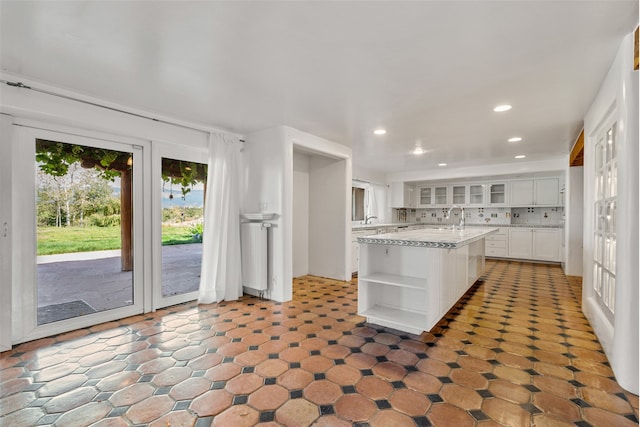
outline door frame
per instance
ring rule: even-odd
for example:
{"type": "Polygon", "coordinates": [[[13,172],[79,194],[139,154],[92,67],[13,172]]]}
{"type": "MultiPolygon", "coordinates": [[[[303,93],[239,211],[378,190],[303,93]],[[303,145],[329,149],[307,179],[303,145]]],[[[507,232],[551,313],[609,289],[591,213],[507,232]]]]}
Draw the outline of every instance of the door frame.
{"type": "Polygon", "coordinates": [[[4,201],[0,205],[0,352],[11,349],[11,328],[12,321],[11,316],[12,274],[12,250],[13,230],[11,193],[12,173],[12,151],[13,117],[5,114],[0,114],[0,152],[2,152],[0,159],[0,200],[4,201]]]}
{"type": "Polygon", "coordinates": [[[162,158],[167,158],[208,164],[209,147],[182,146],[158,141],[152,141],[152,186],[153,196],[152,215],[153,231],[152,235],[153,253],[153,275],[155,279],[153,283],[153,310],[186,302],[197,300],[199,291],[165,297],[162,296],[162,187],[161,183],[162,177],[162,158]]]}
{"type": "Polygon", "coordinates": [[[15,234],[21,237],[13,239],[12,324],[12,340],[14,344],[74,330],[143,313],[151,310],[150,297],[150,259],[148,254],[150,225],[143,222],[145,206],[149,206],[149,180],[150,146],[148,141],[89,131],[30,120],[15,120],[14,127],[12,162],[14,166],[12,188],[13,213],[15,234]],[[135,166],[133,173],[133,256],[134,260],[133,279],[134,301],[132,305],[37,326],[37,306],[38,302],[37,285],[36,239],[35,172],[35,142],[38,138],[56,140],[64,142],[124,151],[132,153],[135,166]]]}

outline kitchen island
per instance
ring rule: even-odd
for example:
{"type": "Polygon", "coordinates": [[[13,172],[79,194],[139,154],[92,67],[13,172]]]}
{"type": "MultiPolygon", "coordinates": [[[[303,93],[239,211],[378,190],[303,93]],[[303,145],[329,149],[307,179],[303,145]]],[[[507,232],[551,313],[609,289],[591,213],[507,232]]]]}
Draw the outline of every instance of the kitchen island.
{"type": "Polygon", "coordinates": [[[430,330],[449,310],[484,272],[484,237],[496,232],[498,228],[476,227],[467,227],[460,230],[434,228],[358,237],[360,248],[358,288],[358,313],[366,317],[368,322],[415,334],[430,330]]]}

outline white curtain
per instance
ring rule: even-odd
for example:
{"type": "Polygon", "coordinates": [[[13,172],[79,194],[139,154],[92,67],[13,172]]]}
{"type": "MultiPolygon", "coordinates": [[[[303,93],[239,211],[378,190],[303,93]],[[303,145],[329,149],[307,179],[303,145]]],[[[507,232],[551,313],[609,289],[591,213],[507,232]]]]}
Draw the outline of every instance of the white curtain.
{"type": "Polygon", "coordinates": [[[379,217],[378,213],[378,209],[375,185],[371,184],[367,184],[366,192],[367,196],[367,206],[366,217],[370,217],[372,216],[379,217]]]}
{"type": "Polygon", "coordinates": [[[209,143],[210,148],[204,218],[202,266],[198,301],[205,304],[227,300],[237,300],[242,294],[239,206],[240,190],[240,173],[239,156],[240,142],[236,136],[212,132],[209,143]]]}

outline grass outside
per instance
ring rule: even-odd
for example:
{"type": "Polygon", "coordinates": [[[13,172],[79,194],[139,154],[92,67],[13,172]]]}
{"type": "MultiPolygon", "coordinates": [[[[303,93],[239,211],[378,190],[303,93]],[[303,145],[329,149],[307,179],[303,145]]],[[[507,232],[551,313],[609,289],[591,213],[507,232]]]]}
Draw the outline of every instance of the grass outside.
{"type": "MultiPolygon", "coordinates": [[[[47,255],[120,249],[121,245],[120,227],[37,227],[37,255],[47,255]]],[[[169,245],[194,243],[193,237],[188,227],[170,226],[162,226],[162,245],[169,245]]]]}

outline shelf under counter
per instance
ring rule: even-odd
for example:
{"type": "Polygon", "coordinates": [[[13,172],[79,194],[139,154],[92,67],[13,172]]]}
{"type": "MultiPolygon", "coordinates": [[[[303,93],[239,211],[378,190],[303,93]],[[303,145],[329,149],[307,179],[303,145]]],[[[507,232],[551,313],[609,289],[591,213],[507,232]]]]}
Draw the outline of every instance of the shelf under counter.
{"type": "Polygon", "coordinates": [[[393,286],[415,289],[424,290],[426,286],[427,279],[418,277],[409,276],[393,274],[381,272],[374,272],[363,276],[359,276],[359,281],[365,281],[371,283],[376,283],[393,286]]]}
{"type": "Polygon", "coordinates": [[[406,309],[396,308],[377,304],[368,308],[359,314],[367,317],[368,321],[375,324],[396,329],[418,335],[422,333],[428,320],[427,313],[425,312],[410,311],[406,309]]]}

